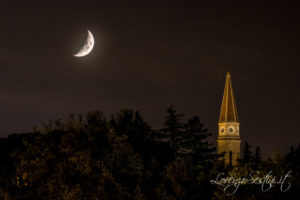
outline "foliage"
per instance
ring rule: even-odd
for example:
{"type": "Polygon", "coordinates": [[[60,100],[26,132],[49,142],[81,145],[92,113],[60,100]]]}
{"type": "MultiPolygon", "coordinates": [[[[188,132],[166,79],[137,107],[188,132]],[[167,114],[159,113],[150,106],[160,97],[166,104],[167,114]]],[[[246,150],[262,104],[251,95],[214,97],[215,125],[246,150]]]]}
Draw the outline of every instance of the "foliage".
{"type": "Polygon", "coordinates": [[[261,159],[261,154],[259,146],[252,153],[250,144],[245,143],[242,158],[237,166],[225,165],[223,161],[218,159],[215,146],[208,142],[211,135],[197,116],[188,119],[186,123],[182,122],[183,115],[176,110],[175,105],[168,108],[163,128],[156,130],[152,129],[144,120],[139,112],[125,109],[106,119],[101,111],[91,111],[83,115],[77,115],[71,114],[64,119],[59,119],[46,123],[40,128],[35,128],[34,133],[9,135],[9,137],[0,139],[0,199],[40,199],[60,199],[64,200],[89,199],[134,199],[138,200],[155,199],[262,199],[269,199],[289,197],[296,194],[297,190],[300,186],[300,146],[294,148],[286,155],[275,154],[272,158],[265,161],[261,159]],[[286,169],[292,170],[293,174],[292,178],[293,188],[285,193],[275,189],[267,193],[262,192],[257,185],[242,185],[234,196],[227,196],[224,192],[222,187],[209,183],[221,172],[229,176],[240,177],[248,176],[250,171],[259,171],[266,174],[270,169],[275,174],[284,174],[286,169]]]}

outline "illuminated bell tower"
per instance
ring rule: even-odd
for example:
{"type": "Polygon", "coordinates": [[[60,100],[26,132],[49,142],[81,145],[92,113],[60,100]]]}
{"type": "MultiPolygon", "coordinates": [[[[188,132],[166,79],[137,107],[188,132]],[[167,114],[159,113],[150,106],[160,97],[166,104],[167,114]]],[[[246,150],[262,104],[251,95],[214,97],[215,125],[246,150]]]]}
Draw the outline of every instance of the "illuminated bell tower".
{"type": "Polygon", "coordinates": [[[239,124],[240,125],[238,118],[236,106],[233,92],[230,74],[229,71],[227,74],[225,86],[222,103],[220,116],[218,125],[219,127],[219,133],[217,141],[218,145],[218,154],[225,152],[225,163],[228,164],[232,161],[232,165],[236,165],[237,161],[240,157],[240,142],[241,144],[239,124]]]}

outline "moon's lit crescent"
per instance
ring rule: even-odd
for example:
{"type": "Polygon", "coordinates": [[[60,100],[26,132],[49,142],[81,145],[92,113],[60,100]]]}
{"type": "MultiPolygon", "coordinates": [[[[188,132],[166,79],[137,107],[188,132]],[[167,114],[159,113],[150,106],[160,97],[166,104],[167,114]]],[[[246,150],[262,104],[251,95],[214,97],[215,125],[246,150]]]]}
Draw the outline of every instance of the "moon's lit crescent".
{"type": "Polygon", "coordinates": [[[76,57],[82,57],[88,55],[92,50],[94,46],[94,38],[91,32],[88,29],[88,35],[85,43],[84,44],[76,54],[73,55],[76,57]]]}

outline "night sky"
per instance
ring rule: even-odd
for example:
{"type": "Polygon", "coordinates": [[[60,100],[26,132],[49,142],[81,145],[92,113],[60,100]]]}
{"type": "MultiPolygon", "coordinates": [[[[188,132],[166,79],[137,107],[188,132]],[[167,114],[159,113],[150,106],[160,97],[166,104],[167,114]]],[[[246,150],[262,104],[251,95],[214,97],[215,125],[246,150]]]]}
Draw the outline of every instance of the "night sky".
{"type": "Polygon", "coordinates": [[[41,125],[41,122],[62,117],[70,113],[80,113],[95,109],[103,110],[107,117],[123,108],[131,108],[140,111],[153,128],[161,128],[165,114],[165,108],[174,103],[180,112],[185,113],[185,119],[198,114],[207,128],[213,132],[213,141],[217,136],[217,125],[227,70],[231,73],[233,85],[241,126],[241,138],[254,146],[260,145],[264,156],[270,156],[275,148],[284,153],[288,151],[291,145],[297,145],[300,141],[299,125],[300,115],[299,81],[300,63],[299,54],[300,39],[299,4],[279,4],[261,1],[257,3],[246,4],[230,1],[108,1],[63,1],[47,3],[43,1],[11,1],[1,1],[0,14],[0,70],[0,136],[6,136],[12,133],[20,133],[32,131],[32,125],[41,125]],[[91,31],[95,38],[95,46],[91,54],[82,58],[76,58],[72,56],[83,44],[87,35],[87,30],[91,31]]]}

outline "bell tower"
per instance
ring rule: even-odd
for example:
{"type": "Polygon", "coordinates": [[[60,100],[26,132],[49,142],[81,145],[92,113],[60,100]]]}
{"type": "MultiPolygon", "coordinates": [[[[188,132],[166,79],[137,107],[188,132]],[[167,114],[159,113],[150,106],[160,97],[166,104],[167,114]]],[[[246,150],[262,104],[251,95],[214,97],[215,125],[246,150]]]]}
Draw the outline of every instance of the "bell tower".
{"type": "Polygon", "coordinates": [[[240,142],[241,144],[239,124],[240,125],[237,112],[232,86],[230,74],[231,73],[227,72],[226,80],[221,109],[218,126],[219,126],[219,132],[217,141],[218,145],[218,154],[225,152],[225,163],[228,164],[232,161],[232,165],[236,165],[237,161],[240,157],[240,142]]]}

